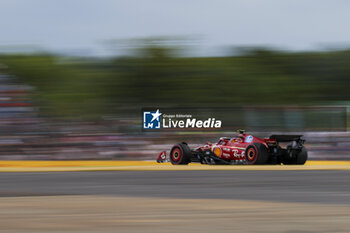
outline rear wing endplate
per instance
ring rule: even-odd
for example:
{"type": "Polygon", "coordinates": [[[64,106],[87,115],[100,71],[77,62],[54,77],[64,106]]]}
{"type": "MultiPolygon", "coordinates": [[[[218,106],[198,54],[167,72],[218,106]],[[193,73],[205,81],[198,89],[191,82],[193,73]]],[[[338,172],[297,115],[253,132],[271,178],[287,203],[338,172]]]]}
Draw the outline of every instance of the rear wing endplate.
{"type": "Polygon", "coordinates": [[[300,140],[303,135],[272,135],[271,134],[270,139],[273,139],[277,141],[278,142],[283,142],[296,141],[300,140]]]}

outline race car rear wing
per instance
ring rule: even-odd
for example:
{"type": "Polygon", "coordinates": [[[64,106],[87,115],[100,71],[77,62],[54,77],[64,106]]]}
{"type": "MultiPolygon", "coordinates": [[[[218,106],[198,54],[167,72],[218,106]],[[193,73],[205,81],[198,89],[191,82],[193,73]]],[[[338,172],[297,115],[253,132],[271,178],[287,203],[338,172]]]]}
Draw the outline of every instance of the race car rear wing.
{"type": "Polygon", "coordinates": [[[282,142],[297,141],[301,140],[301,137],[304,135],[272,135],[271,134],[270,139],[273,139],[278,142],[282,142]]]}

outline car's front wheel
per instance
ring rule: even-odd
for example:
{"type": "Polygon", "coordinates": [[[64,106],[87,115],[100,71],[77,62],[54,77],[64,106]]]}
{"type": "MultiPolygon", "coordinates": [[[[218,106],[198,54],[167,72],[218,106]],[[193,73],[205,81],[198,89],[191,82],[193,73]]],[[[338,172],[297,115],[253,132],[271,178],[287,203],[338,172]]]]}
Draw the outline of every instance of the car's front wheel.
{"type": "Polygon", "coordinates": [[[170,153],[170,160],[173,165],[185,165],[191,162],[191,160],[192,154],[190,149],[186,143],[180,143],[173,146],[170,153]]]}
{"type": "Polygon", "coordinates": [[[257,165],[266,164],[269,158],[269,154],[267,149],[266,146],[260,143],[253,143],[247,147],[245,152],[245,156],[246,162],[248,165],[257,165]]]}

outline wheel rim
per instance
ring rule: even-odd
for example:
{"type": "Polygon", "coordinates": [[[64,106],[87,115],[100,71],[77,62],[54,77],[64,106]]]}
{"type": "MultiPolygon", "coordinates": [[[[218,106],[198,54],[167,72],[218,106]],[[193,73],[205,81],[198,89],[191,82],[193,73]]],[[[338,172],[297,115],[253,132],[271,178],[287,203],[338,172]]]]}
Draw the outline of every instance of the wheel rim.
{"type": "Polygon", "coordinates": [[[250,148],[247,152],[247,158],[249,161],[253,161],[255,159],[256,155],[255,150],[252,148],[250,148]]]}
{"type": "Polygon", "coordinates": [[[181,156],[181,151],[177,148],[173,150],[172,155],[172,159],[175,161],[179,161],[179,160],[181,156]]]}

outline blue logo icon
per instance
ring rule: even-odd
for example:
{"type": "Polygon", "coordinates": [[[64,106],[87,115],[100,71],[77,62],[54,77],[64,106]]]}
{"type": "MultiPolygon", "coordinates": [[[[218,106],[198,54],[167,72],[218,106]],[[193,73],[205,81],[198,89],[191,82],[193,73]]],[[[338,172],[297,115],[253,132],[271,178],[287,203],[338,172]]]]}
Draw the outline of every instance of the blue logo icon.
{"type": "Polygon", "coordinates": [[[251,143],[253,140],[253,136],[250,135],[246,137],[245,140],[246,143],[251,143]]]}
{"type": "Polygon", "coordinates": [[[158,111],[144,111],[143,114],[143,129],[160,129],[161,127],[161,117],[160,117],[162,113],[159,112],[159,109],[156,110],[158,111]]]}

